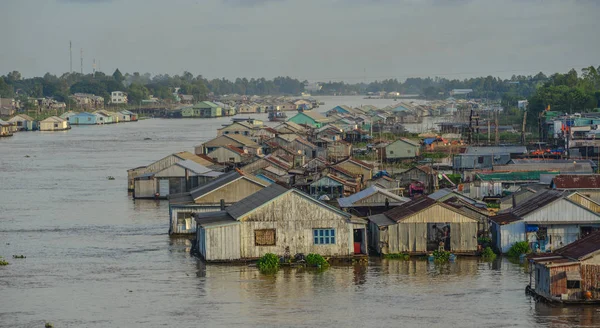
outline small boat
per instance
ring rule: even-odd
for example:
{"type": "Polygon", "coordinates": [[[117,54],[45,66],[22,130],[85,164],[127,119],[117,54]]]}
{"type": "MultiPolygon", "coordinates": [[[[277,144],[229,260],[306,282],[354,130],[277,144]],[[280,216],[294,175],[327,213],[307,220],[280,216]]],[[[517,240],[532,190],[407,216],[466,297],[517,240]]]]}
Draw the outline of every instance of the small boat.
{"type": "Polygon", "coordinates": [[[270,111],[268,115],[268,117],[269,121],[273,121],[278,122],[286,121],[287,117],[287,116],[284,112],[278,111],[270,111]]]}

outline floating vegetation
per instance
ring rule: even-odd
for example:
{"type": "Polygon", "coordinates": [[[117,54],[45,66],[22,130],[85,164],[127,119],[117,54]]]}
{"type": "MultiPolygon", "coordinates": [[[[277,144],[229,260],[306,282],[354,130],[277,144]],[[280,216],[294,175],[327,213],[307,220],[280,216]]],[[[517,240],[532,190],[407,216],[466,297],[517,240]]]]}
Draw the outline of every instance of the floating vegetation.
{"type": "Polygon", "coordinates": [[[384,258],[389,259],[394,259],[405,260],[405,261],[410,259],[410,258],[409,254],[403,253],[389,253],[391,254],[386,254],[385,253],[384,258]]]}
{"type": "Polygon", "coordinates": [[[46,322],[44,327],[47,328],[52,328],[54,327],[52,323],[46,322]]]}
{"type": "Polygon", "coordinates": [[[326,259],[322,256],[318,254],[311,253],[306,256],[306,262],[308,266],[316,267],[320,268],[324,268],[329,266],[329,264],[326,259]]]}
{"type": "Polygon", "coordinates": [[[116,179],[112,176],[108,176],[107,179],[110,180],[114,180],[116,179]]]}
{"type": "Polygon", "coordinates": [[[276,273],[278,271],[279,267],[279,263],[280,261],[278,256],[272,253],[267,253],[261,257],[257,262],[257,266],[261,273],[270,274],[276,273]]]}
{"type": "Polygon", "coordinates": [[[0,255],[0,266],[4,266],[9,265],[9,262],[5,261],[0,255]]]}
{"type": "Polygon", "coordinates": [[[507,254],[509,257],[514,258],[518,258],[522,256],[522,254],[527,254],[531,252],[531,250],[527,241],[520,241],[522,242],[517,242],[512,245],[507,254]]]}
{"type": "Polygon", "coordinates": [[[489,246],[485,248],[481,254],[481,257],[486,260],[493,260],[495,259],[497,255],[494,252],[491,247],[489,247],[489,246]]]}
{"type": "Polygon", "coordinates": [[[16,259],[24,259],[27,257],[23,255],[13,255],[13,258],[16,259]]]}
{"type": "Polygon", "coordinates": [[[457,258],[456,257],[455,255],[448,251],[440,250],[435,250],[437,251],[433,251],[431,255],[429,256],[430,260],[431,260],[438,263],[443,263],[453,261],[457,258]]]}

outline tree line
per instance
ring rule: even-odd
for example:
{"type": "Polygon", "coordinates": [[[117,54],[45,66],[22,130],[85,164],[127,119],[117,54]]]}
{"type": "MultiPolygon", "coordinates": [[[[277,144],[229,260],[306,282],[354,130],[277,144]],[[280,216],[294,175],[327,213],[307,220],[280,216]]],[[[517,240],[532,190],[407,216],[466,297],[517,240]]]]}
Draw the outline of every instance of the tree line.
{"type": "MultiPolygon", "coordinates": [[[[90,93],[104,97],[107,102],[112,91],[127,91],[130,103],[137,104],[151,95],[166,101],[173,101],[173,90],[178,87],[181,94],[193,95],[196,101],[206,100],[212,95],[220,96],[229,94],[252,95],[301,95],[307,82],[289,77],[277,77],[271,80],[263,78],[209,79],[188,72],[178,75],[159,74],[153,76],[149,73],[141,74],[137,72],[122,74],[118,68],[111,76],[99,71],[93,74],[67,73],[57,76],[47,73],[43,77],[23,78],[17,70],[0,77],[0,97],[52,97],[59,101],[68,102],[70,94],[79,93],[90,93]]],[[[574,69],[564,74],[558,73],[548,76],[540,72],[535,75],[513,75],[509,80],[491,76],[469,78],[461,80],[436,77],[418,78],[409,78],[402,82],[397,79],[388,79],[366,83],[352,84],[332,81],[319,83],[323,87],[314,95],[326,95],[337,94],[341,95],[374,93],[379,92],[399,92],[403,94],[417,94],[427,99],[443,99],[449,96],[449,92],[454,89],[473,89],[468,98],[481,98],[501,102],[504,107],[515,107],[518,100],[529,99],[529,108],[534,114],[538,114],[550,105],[551,109],[566,112],[584,112],[600,106],[600,67],[590,66],[582,70],[581,75],[574,69]]],[[[530,120],[537,120],[537,116],[529,114],[530,120]]]]}

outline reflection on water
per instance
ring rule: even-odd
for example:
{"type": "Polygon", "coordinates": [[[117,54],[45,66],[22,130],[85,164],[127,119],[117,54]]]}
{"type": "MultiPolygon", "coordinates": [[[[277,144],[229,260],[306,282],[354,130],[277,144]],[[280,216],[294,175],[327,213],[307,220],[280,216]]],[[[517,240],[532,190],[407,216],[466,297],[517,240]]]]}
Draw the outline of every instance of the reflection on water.
{"type": "Polygon", "coordinates": [[[594,327],[600,324],[600,315],[596,308],[554,308],[534,303],[523,291],[530,278],[520,266],[502,259],[490,263],[471,258],[459,258],[457,262],[439,266],[423,260],[406,261],[371,259],[367,265],[333,266],[322,273],[309,270],[285,269],[272,276],[260,275],[254,266],[206,264],[189,255],[191,244],[189,238],[169,238],[167,201],[132,200],[126,192],[126,169],[147,164],[178,150],[192,150],[195,145],[213,136],[215,127],[227,122],[229,118],[211,120],[148,120],[135,123],[82,128],[76,127],[65,133],[19,133],[12,137],[0,139],[0,253],[12,264],[0,269],[0,327],[42,327],[47,320],[57,327],[174,327],[289,326],[306,327],[339,325],[351,327],[594,327]],[[10,258],[16,254],[27,255],[26,259],[18,260],[10,258]],[[106,176],[114,176],[117,180],[109,181],[106,176]]]}

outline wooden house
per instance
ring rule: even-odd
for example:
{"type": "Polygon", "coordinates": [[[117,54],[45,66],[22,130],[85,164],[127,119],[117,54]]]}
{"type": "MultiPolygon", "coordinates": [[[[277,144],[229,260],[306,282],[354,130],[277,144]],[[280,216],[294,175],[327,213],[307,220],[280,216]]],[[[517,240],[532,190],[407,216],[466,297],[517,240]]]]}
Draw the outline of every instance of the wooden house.
{"type": "Polygon", "coordinates": [[[225,146],[218,146],[212,151],[206,154],[206,155],[214,161],[220,164],[224,164],[234,166],[239,166],[250,161],[254,157],[242,149],[229,145],[225,146]]]}
{"type": "Polygon", "coordinates": [[[306,135],[308,130],[304,127],[291,121],[285,121],[287,122],[283,122],[279,125],[274,128],[279,134],[289,134],[306,135]]]}
{"type": "Polygon", "coordinates": [[[238,134],[249,137],[253,135],[254,131],[258,130],[263,126],[253,124],[249,122],[243,121],[236,121],[231,124],[225,126],[221,128],[217,129],[217,136],[232,134],[238,134]]]}
{"type": "Polygon", "coordinates": [[[494,216],[490,216],[492,242],[500,252],[506,253],[515,242],[529,241],[531,249],[547,252],[554,250],[571,243],[594,230],[600,228],[600,214],[594,210],[599,205],[588,198],[585,203],[580,200],[574,198],[573,193],[554,190],[546,190],[538,192],[526,201],[521,203],[505,212],[501,212],[494,216]]]}
{"type": "Polygon", "coordinates": [[[399,206],[410,201],[411,199],[396,195],[384,189],[375,186],[371,186],[357,193],[350,195],[350,196],[337,199],[339,207],[344,210],[360,217],[363,217],[382,213],[394,207],[399,206]]]}
{"type": "Polygon", "coordinates": [[[389,144],[385,147],[385,161],[396,161],[408,159],[413,159],[418,156],[420,156],[420,151],[421,147],[419,143],[415,141],[409,139],[401,138],[389,144]]]}
{"type": "Polygon", "coordinates": [[[82,112],[69,116],[68,119],[70,124],[73,125],[92,125],[99,124],[98,120],[102,117],[102,118],[105,116],[90,113],[86,112],[82,112]]]}
{"type": "Polygon", "coordinates": [[[404,188],[400,188],[399,181],[388,176],[383,175],[381,176],[367,181],[366,184],[367,187],[375,186],[382,189],[385,189],[394,193],[395,194],[399,194],[399,192],[404,188]]]}
{"type": "Polygon", "coordinates": [[[600,232],[598,231],[563,247],[558,249],[551,253],[539,254],[531,254],[528,259],[531,263],[530,284],[526,290],[541,297],[551,303],[576,304],[580,305],[600,303],[600,293],[598,288],[600,284],[600,232]]]}
{"type": "Polygon", "coordinates": [[[247,137],[239,134],[226,134],[217,137],[213,139],[195,147],[195,154],[207,154],[213,151],[219,147],[227,146],[229,145],[237,148],[241,150],[246,150],[249,154],[256,155],[261,155],[262,153],[261,146],[254,141],[247,137]]]}
{"type": "Polygon", "coordinates": [[[51,116],[40,122],[40,131],[62,131],[70,129],[69,123],[66,120],[56,116],[51,116]]]}
{"type": "Polygon", "coordinates": [[[216,213],[199,213],[195,215],[198,227],[196,237],[198,254],[206,261],[232,261],[257,259],[267,253],[274,253],[278,256],[315,253],[327,257],[347,258],[367,253],[365,221],[350,215],[312,198],[298,190],[287,188],[277,184],[272,185],[216,213]]]}
{"type": "Polygon", "coordinates": [[[346,170],[354,174],[362,177],[363,181],[368,180],[372,178],[374,169],[373,165],[367,163],[357,159],[351,157],[334,165],[335,166],[346,170]]]}
{"type": "MultiPolygon", "coordinates": [[[[206,167],[214,171],[222,171],[223,167],[207,159],[188,152],[178,152],[167,156],[146,166],[141,166],[134,168],[128,170],[128,190],[133,191],[135,190],[134,181],[135,178],[141,175],[149,173],[154,174],[180,161],[189,160],[193,161],[198,164],[206,167]]],[[[141,194],[139,190],[137,194],[141,194]]]]}
{"type": "Polygon", "coordinates": [[[427,191],[431,193],[438,190],[439,187],[438,172],[428,165],[421,165],[408,169],[408,170],[396,175],[396,177],[400,182],[400,186],[407,186],[414,181],[418,181],[422,183],[427,191]]]}
{"type": "Polygon", "coordinates": [[[352,180],[347,180],[341,177],[332,174],[328,174],[313,181],[309,186],[309,194],[313,197],[319,199],[334,199],[355,193],[360,190],[359,184],[352,180]]]}
{"type": "Polygon", "coordinates": [[[467,253],[471,254],[477,252],[477,218],[449,205],[439,202],[427,197],[419,197],[409,202],[378,215],[369,216],[370,246],[380,254],[400,253],[419,254],[425,254],[442,248],[455,253],[467,253]]]}
{"type": "MultiPolygon", "coordinates": [[[[214,171],[192,160],[182,160],[184,161],[179,161],[168,167],[155,173],[153,178],[156,179],[156,198],[165,198],[172,194],[178,194],[187,192],[216,178],[224,173],[214,171]]],[[[134,198],[140,198],[136,197],[134,192],[134,198]]]]}
{"type": "Polygon", "coordinates": [[[39,122],[28,115],[24,114],[18,114],[8,120],[8,123],[12,123],[18,131],[34,131],[39,129],[39,122]]]}
{"type": "Polygon", "coordinates": [[[287,120],[290,122],[310,126],[314,128],[319,128],[324,125],[330,121],[326,117],[315,111],[303,111],[298,113],[292,117],[287,120]]]}
{"type": "Polygon", "coordinates": [[[190,192],[176,195],[169,196],[169,234],[186,234],[195,233],[197,225],[193,222],[192,213],[209,212],[218,211],[239,201],[266,187],[269,183],[244,172],[237,170],[226,173],[209,182],[194,189],[190,192]]]}
{"type": "Polygon", "coordinates": [[[13,125],[12,124],[7,122],[0,119],[0,137],[4,137],[13,136],[13,132],[12,129],[13,125]]]}
{"type": "Polygon", "coordinates": [[[210,118],[219,117],[223,116],[223,109],[218,105],[212,102],[208,101],[203,101],[191,106],[186,106],[181,109],[181,113],[182,117],[187,118],[210,118]]]}

